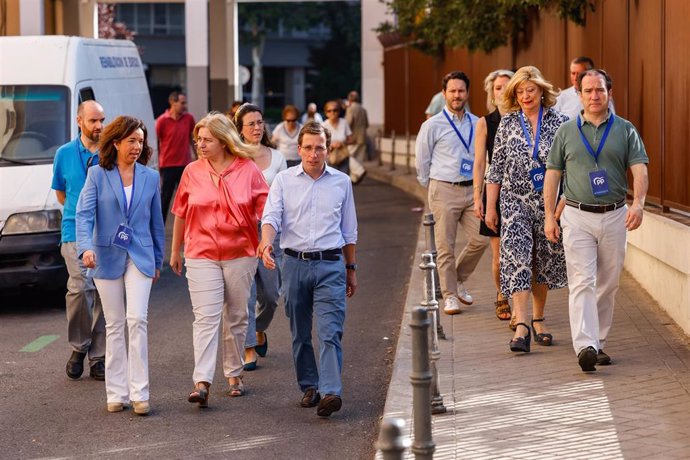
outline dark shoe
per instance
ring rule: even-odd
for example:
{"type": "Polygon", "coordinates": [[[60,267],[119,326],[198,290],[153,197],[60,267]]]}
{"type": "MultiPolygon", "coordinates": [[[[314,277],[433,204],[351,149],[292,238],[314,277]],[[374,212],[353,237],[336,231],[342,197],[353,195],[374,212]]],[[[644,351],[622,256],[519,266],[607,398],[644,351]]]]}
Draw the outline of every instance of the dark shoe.
{"type": "Polygon", "coordinates": [[[320,402],[317,409],[317,415],[321,417],[328,417],[334,412],[338,411],[342,406],[342,401],[340,397],[336,395],[331,394],[327,394],[320,402]]]}
{"type": "Polygon", "coordinates": [[[256,353],[261,357],[265,357],[267,353],[268,345],[267,335],[264,331],[264,343],[259,345],[258,343],[255,347],[255,349],[256,353]]]}
{"type": "Polygon", "coordinates": [[[530,352],[530,348],[531,336],[530,329],[528,325],[520,322],[516,324],[516,329],[520,326],[524,326],[527,330],[527,335],[523,337],[518,336],[510,341],[509,345],[512,352],[523,352],[527,353],[530,352]]]}
{"type": "Polygon", "coordinates": [[[71,356],[68,361],[66,365],[66,370],[67,376],[71,379],[79,379],[83,373],[84,367],[83,362],[86,356],[86,353],[84,353],[73,351],[71,356]]]}
{"type": "Polygon", "coordinates": [[[353,181],[353,185],[357,185],[362,182],[367,173],[367,172],[365,169],[364,171],[354,183],[353,181]]]}
{"type": "Polygon", "coordinates": [[[610,356],[600,349],[598,352],[597,357],[597,365],[611,365],[612,363],[610,356]]]}
{"type": "Polygon", "coordinates": [[[105,379],[105,367],[103,362],[99,361],[94,364],[90,369],[90,377],[94,379],[95,380],[104,381],[105,379]]]}
{"type": "Polygon", "coordinates": [[[597,362],[597,352],[595,348],[590,346],[580,351],[578,355],[578,362],[583,372],[592,372],[596,370],[595,366],[597,362]]]}
{"type": "Polygon", "coordinates": [[[245,371],[253,371],[257,369],[257,365],[258,359],[257,360],[253,360],[255,361],[245,363],[243,367],[245,371]]]}
{"type": "Polygon", "coordinates": [[[200,382],[195,385],[194,389],[189,395],[187,400],[191,403],[198,403],[200,408],[207,408],[208,406],[209,390],[210,384],[206,382],[200,382]]]}
{"type": "Polygon", "coordinates": [[[531,322],[532,329],[535,341],[539,344],[545,346],[549,346],[553,343],[553,338],[552,334],[548,333],[537,333],[536,329],[534,326],[534,322],[543,322],[546,318],[534,318],[531,322]]]}
{"type": "Polygon", "coordinates": [[[307,408],[314,407],[318,404],[321,399],[320,395],[315,388],[311,388],[306,390],[300,403],[300,407],[307,408]]]}

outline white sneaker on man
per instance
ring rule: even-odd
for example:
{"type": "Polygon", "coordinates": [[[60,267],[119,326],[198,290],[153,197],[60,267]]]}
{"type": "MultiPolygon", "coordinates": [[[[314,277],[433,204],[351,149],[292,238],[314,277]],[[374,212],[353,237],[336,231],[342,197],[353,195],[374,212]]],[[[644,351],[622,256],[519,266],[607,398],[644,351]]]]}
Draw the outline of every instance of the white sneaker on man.
{"type": "Polygon", "coordinates": [[[456,297],[449,297],[445,299],[444,312],[449,315],[455,315],[461,313],[459,301],[456,297]]]}
{"type": "Polygon", "coordinates": [[[458,283],[458,287],[457,291],[458,297],[460,301],[461,302],[467,305],[472,305],[473,303],[473,298],[470,294],[465,288],[463,283],[459,282],[458,283]]]}

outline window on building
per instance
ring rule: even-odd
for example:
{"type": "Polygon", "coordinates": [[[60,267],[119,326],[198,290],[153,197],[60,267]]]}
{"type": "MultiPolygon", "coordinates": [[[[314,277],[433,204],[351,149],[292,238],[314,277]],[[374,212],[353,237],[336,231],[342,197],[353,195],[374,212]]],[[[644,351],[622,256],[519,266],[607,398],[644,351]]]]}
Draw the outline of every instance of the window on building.
{"type": "Polygon", "coordinates": [[[115,12],[117,21],[125,23],[129,29],[135,31],[139,36],[156,35],[166,35],[175,36],[184,35],[184,4],[178,3],[149,3],[127,4],[118,4],[115,12]]]}

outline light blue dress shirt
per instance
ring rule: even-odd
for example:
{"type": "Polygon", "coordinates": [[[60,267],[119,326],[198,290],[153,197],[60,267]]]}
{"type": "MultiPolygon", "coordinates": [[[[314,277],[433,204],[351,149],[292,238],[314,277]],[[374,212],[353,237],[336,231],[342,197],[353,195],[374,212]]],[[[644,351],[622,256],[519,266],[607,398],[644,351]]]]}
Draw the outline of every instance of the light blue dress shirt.
{"type": "Polygon", "coordinates": [[[478,117],[466,111],[461,119],[444,107],[442,111],[426,120],[421,126],[416,139],[416,162],[417,178],[420,184],[426,187],[431,179],[449,182],[460,182],[472,179],[472,171],[461,174],[461,162],[463,158],[473,163],[474,157],[474,148],[476,128],[478,117]],[[445,112],[451,117],[452,122],[458,128],[466,143],[470,138],[470,130],[474,134],[466,149],[455,131],[444,114],[445,112]]]}
{"type": "Polygon", "coordinates": [[[340,248],[348,244],[355,244],[357,240],[357,222],[351,180],[348,176],[329,166],[325,167],[323,174],[315,180],[305,173],[301,164],[278,173],[272,184],[261,221],[272,226],[278,232],[282,232],[280,243],[282,249],[288,248],[302,252],[320,251],[340,248]]]}

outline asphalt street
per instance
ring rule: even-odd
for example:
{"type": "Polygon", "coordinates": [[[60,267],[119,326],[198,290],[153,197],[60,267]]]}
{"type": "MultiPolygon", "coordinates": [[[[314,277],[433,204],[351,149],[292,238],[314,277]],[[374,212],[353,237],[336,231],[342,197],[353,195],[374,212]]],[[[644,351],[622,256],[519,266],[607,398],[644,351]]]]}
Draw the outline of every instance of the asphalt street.
{"type": "Polygon", "coordinates": [[[269,349],[267,357],[259,360],[259,369],[245,373],[246,396],[230,399],[219,361],[210,399],[210,408],[203,410],[185,400],[192,387],[193,354],[192,345],[192,313],[185,277],[177,278],[166,265],[159,283],[153,288],[149,313],[149,358],[152,414],[146,418],[134,415],[132,411],[107,414],[104,384],[88,377],[88,368],[81,380],[68,380],[63,369],[71,351],[67,343],[64,299],[59,295],[0,293],[0,458],[229,458],[372,459],[380,416],[382,415],[410,272],[415,256],[414,252],[421,216],[415,209],[420,203],[395,188],[367,179],[355,188],[359,226],[357,294],[349,301],[344,337],[343,408],[328,419],[317,418],[315,410],[298,407],[301,394],[295,380],[287,319],[280,311],[268,331],[269,349]]]}

